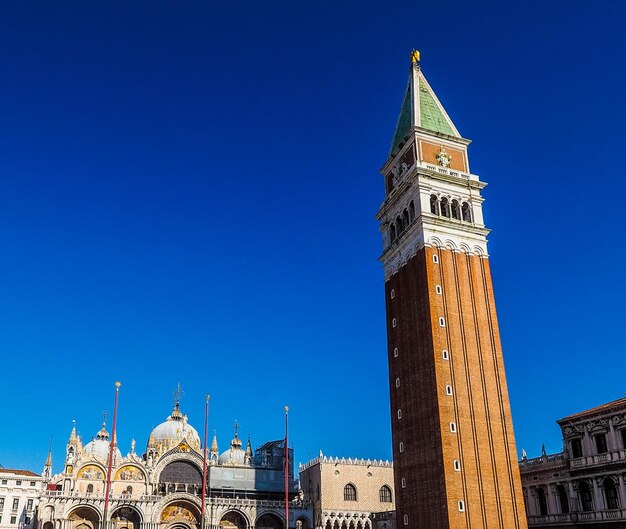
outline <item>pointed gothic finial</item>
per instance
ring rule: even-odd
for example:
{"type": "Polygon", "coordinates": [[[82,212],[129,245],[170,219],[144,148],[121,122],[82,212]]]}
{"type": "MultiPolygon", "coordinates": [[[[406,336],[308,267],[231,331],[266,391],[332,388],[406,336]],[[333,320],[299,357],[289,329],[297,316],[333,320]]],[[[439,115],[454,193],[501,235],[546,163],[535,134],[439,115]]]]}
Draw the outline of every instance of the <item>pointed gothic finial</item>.
{"type": "Polygon", "coordinates": [[[48,454],[44,467],[42,475],[42,476],[46,482],[47,481],[51,478],[52,474],[52,437],[51,435],[50,442],[49,450],[48,454]]]}
{"type": "Polygon", "coordinates": [[[76,431],[76,421],[74,418],[72,421],[72,429],[68,443],[75,443],[79,440],[78,439],[76,431]]]}
{"type": "Polygon", "coordinates": [[[252,456],[252,452],[250,435],[248,435],[248,438],[246,450],[246,455],[251,456],[252,456]]]}
{"type": "Polygon", "coordinates": [[[214,434],[210,450],[211,452],[217,454],[218,452],[218,446],[216,434],[216,431],[214,431],[214,434]]]}
{"type": "Polygon", "coordinates": [[[53,438],[51,435],[50,439],[48,456],[47,457],[45,464],[46,467],[51,467],[52,465],[52,444],[53,438]]]}
{"type": "Polygon", "coordinates": [[[179,406],[182,399],[184,395],[184,392],[182,391],[180,382],[179,382],[176,389],[173,393],[173,403],[175,406],[179,406]]]}

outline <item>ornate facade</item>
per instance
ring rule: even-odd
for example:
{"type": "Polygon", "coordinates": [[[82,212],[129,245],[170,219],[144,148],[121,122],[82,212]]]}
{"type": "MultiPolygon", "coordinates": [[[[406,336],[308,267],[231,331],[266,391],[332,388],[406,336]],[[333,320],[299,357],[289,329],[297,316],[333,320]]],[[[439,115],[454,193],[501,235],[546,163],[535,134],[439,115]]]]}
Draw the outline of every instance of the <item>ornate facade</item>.
{"type": "Polygon", "coordinates": [[[626,397],[564,418],[556,422],[561,428],[563,439],[563,451],[555,454],[543,453],[540,457],[529,459],[525,457],[519,462],[529,523],[530,527],[563,528],[592,527],[600,529],[626,527],[626,397]]]}
{"type": "MultiPolygon", "coordinates": [[[[383,461],[326,457],[321,454],[319,457],[299,467],[300,483],[304,499],[313,506],[314,525],[315,529],[373,529],[375,513],[393,512],[395,506],[395,494],[393,488],[393,464],[388,461],[383,461]]],[[[385,526],[380,525],[380,529],[393,529],[390,523],[385,526]]]]}
{"type": "Polygon", "coordinates": [[[487,249],[488,230],[483,221],[481,190],[487,185],[469,169],[468,140],[462,137],[421,72],[418,53],[413,53],[409,79],[388,158],[381,171],[384,177],[386,196],[377,215],[383,240],[381,261],[384,265],[393,449],[396,497],[396,523],[398,527],[438,529],[471,528],[526,529],[526,520],[487,249]]]}
{"type": "MultiPolygon", "coordinates": [[[[91,441],[84,445],[74,426],[68,441],[63,472],[53,476],[47,464],[44,470],[45,484],[39,503],[39,529],[192,529],[206,528],[239,529],[285,529],[285,476],[284,471],[285,449],[284,439],[268,443],[253,451],[249,438],[245,450],[237,429],[228,449],[220,453],[215,435],[208,452],[205,517],[201,517],[202,505],[203,456],[200,437],[176,403],[171,415],[151,432],[144,455],[136,453],[134,440],[126,457],[116,447],[112,456],[111,489],[107,512],[104,513],[110,439],[105,425],[91,441]]],[[[291,464],[289,478],[290,519],[288,527],[311,528],[311,512],[299,498],[291,464]]]]}

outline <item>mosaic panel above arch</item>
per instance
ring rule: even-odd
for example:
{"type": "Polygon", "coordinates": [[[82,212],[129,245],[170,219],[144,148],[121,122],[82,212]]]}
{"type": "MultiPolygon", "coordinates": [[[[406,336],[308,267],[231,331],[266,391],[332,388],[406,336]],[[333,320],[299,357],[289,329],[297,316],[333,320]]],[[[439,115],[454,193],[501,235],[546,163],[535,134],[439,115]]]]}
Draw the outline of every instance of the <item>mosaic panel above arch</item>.
{"type": "Polygon", "coordinates": [[[117,481],[145,481],[145,475],[143,471],[136,467],[131,465],[127,465],[120,468],[116,473],[114,479],[117,481]]]}
{"type": "Polygon", "coordinates": [[[99,466],[95,465],[87,465],[79,469],[77,476],[78,478],[89,479],[104,479],[104,472],[99,466]]]}
{"type": "Polygon", "coordinates": [[[161,513],[160,520],[162,522],[170,523],[175,522],[186,522],[194,524],[198,522],[196,516],[189,506],[178,504],[166,506],[161,513]]]}

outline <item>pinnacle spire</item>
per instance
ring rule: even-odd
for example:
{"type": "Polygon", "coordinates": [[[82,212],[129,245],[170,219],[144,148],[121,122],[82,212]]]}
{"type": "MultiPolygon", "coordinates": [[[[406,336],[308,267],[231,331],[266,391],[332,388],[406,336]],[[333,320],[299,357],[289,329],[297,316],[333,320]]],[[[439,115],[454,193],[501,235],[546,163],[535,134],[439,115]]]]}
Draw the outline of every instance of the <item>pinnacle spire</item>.
{"type": "Polygon", "coordinates": [[[460,138],[461,136],[439,100],[430,86],[421,69],[420,62],[420,52],[413,49],[410,55],[411,63],[408,82],[392,141],[391,152],[393,154],[404,145],[414,128],[420,128],[434,134],[460,138]]]}
{"type": "Polygon", "coordinates": [[[76,430],[76,421],[74,420],[72,421],[73,425],[68,442],[68,444],[74,444],[78,442],[78,438],[76,430]]]}

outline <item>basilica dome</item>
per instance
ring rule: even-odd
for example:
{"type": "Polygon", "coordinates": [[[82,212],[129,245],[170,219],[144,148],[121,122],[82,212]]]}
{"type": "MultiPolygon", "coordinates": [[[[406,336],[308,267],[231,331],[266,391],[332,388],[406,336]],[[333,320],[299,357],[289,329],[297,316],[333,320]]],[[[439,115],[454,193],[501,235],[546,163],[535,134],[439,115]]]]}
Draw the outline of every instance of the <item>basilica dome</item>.
{"type": "MultiPolygon", "coordinates": [[[[94,457],[103,462],[108,462],[110,446],[109,439],[109,434],[106,429],[104,422],[101,429],[98,433],[90,442],[85,445],[82,451],[85,455],[94,457]]],[[[122,460],[122,455],[119,449],[116,446],[114,453],[114,464],[122,460]]]]}
{"type": "Polygon", "coordinates": [[[152,430],[148,444],[149,447],[154,447],[161,454],[178,445],[185,439],[191,448],[201,451],[201,444],[199,435],[195,428],[190,425],[187,420],[187,416],[182,414],[179,408],[179,404],[176,403],[171,415],[167,419],[152,430]]]}
{"type": "Polygon", "coordinates": [[[232,440],[229,449],[220,454],[218,461],[218,465],[245,466],[251,466],[252,456],[250,441],[248,441],[248,446],[245,452],[242,448],[242,443],[238,436],[237,432],[235,432],[235,436],[232,440]]]}

